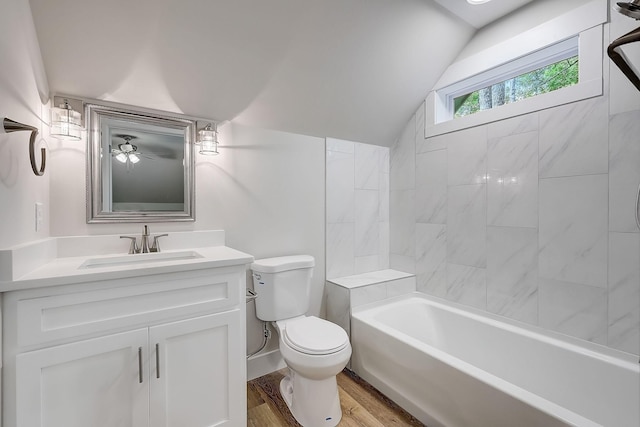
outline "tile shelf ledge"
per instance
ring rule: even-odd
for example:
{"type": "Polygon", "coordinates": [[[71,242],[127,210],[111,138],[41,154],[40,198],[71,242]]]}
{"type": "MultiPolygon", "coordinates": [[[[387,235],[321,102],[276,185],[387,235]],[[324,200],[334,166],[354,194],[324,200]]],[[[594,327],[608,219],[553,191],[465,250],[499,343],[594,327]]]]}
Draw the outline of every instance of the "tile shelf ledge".
{"type": "Polygon", "coordinates": [[[351,314],[353,310],[368,304],[377,302],[403,294],[416,292],[416,275],[392,269],[386,269],[331,279],[327,279],[325,288],[327,320],[340,325],[351,337],[351,314]]]}
{"type": "Polygon", "coordinates": [[[363,273],[331,279],[327,279],[327,281],[339,286],[350,289],[397,280],[416,276],[413,274],[391,269],[385,269],[371,272],[363,273]]]}

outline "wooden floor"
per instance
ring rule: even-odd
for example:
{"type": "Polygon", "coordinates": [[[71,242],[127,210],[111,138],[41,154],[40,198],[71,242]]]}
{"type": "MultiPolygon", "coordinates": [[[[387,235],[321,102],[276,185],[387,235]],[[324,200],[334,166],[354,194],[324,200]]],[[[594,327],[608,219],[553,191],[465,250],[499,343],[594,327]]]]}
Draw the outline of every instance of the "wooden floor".
{"type": "MultiPolygon", "coordinates": [[[[379,427],[402,426],[425,426],[351,371],[345,369],[337,378],[342,411],[343,415],[338,427],[379,427]]],[[[287,372],[287,368],[282,370],[247,382],[248,422],[248,427],[259,427],[300,426],[290,413],[284,401],[280,395],[279,386],[280,381],[287,372]]]]}

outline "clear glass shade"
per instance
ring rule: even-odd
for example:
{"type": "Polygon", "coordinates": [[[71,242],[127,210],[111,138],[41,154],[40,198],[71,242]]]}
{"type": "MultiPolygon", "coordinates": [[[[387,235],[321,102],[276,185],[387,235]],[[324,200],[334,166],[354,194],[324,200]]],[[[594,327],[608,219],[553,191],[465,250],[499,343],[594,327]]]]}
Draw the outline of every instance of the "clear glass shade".
{"type": "Polygon", "coordinates": [[[55,138],[66,140],[77,140],[81,139],[81,113],[74,111],[65,101],[65,104],[58,107],[52,108],[51,115],[51,126],[50,135],[55,138]]]}
{"type": "Polygon", "coordinates": [[[135,154],[125,153],[120,153],[115,156],[115,159],[122,163],[127,163],[127,159],[130,163],[134,164],[138,163],[140,161],[140,157],[139,156],[135,154]]]}
{"type": "Polygon", "coordinates": [[[219,154],[218,149],[217,130],[212,128],[211,125],[207,125],[205,128],[198,131],[198,138],[197,143],[200,147],[199,153],[205,155],[215,155],[219,154]]]}

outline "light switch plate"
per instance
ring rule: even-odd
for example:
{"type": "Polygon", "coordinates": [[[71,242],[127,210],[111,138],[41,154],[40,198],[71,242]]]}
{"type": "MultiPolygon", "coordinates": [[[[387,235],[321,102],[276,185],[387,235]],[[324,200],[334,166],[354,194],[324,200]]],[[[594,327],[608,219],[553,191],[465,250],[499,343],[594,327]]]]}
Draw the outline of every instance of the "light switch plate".
{"type": "Polygon", "coordinates": [[[43,224],[43,214],[44,216],[43,210],[44,208],[42,203],[36,202],[35,205],[35,231],[38,232],[42,228],[43,224]]]}

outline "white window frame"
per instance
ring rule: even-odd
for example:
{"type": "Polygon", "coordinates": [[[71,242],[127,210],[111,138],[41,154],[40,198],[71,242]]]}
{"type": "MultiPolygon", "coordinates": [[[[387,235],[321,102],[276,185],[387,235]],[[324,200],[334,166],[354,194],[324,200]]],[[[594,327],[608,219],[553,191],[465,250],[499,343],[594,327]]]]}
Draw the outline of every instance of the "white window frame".
{"type": "Polygon", "coordinates": [[[425,137],[434,136],[509,118],[601,95],[603,91],[603,25],[607,20],[607,1],[594,0],[568,14],[563,15],[501,43],[455,63],[450,66],[426,100],[425,137]],[[577,50],[579,61],[579,83],[571,86],[458,118],[453,118],[453,98],[555,62],[554,60],[572,49],[577,50]]]}
{"type": "Polygon", "coordinates": [[[437,118],[446,121],[460,118],[454,118],[454,102],[456,98],[530,72],[578,55],[578,36],[568,39],[502,65],[439,90],[437,95],[443,100],[437,104],[440,109],[437,113],[437,118]]]}

